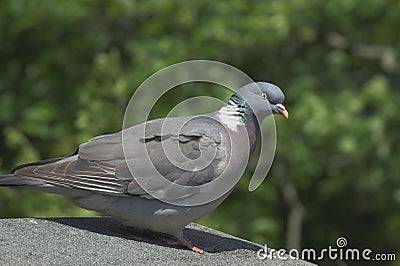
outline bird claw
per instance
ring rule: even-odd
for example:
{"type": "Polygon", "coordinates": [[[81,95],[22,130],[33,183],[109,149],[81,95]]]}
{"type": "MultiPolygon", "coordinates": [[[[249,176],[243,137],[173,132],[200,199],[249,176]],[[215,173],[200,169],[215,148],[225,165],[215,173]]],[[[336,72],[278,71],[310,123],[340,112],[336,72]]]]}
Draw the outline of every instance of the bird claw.
{"type": "Polygon", "coordinates": [[[178,241],[171,243],[173,242],[169,242],[170,244],[179,245],[186,247],[191,250],[195,252],[200,254],[204,254],[206,252],[215,252],[215,249],[209,248],[200,248],[196,246],[193,245],[190,240],[186,239],[183,235],[177,236],[178,241]]]}
{"type": "Polygon", "coordinates": [[[206,252],[202,249],[194,246],[190,248],[192,249],[191,250],[198,253],[203,254],[206,252]]]}

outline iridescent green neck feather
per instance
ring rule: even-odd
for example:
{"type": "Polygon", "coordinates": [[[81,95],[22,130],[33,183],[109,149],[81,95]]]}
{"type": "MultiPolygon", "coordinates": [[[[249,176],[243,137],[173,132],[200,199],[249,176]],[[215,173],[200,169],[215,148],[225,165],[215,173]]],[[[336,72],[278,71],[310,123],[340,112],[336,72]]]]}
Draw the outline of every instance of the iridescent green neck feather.
{"type": "Polygon", "coordinates": [[[244,98],[237,94],[233,94],[228,101],[218,112],[219,118],[221,122],[227,125],[230,129],[236,130],[236,127],[246,125],[253,119],[254,115],[251,109],[247,103],[244,98]]]}

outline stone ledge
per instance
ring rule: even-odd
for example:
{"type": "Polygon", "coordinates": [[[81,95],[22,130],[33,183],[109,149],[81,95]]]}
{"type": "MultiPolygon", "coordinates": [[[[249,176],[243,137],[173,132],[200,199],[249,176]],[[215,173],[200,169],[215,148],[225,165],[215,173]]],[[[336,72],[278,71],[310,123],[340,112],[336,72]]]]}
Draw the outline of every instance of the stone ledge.
{"type": "Polygon", "coordinates": [[[203,265],[257,265],[261,264],[272,265],[313,265],[310,263],[299,260],[258,260],[256,253],[261,246],[197,224],[188,225],[184,233],[191,241],[201,246],[216,248],[216,253],[199,254],[181,247],[168,245],[166,241],[171,240],[166,235],[144,232],[136,229],[123,227],[118,221],[111,218],[101,217],[94,218],[46,218],[0,219],[0,265],[73,265],[97,264],[106,265],[110,264],[119,265],[186,265],[190,264],[203,265]]]}

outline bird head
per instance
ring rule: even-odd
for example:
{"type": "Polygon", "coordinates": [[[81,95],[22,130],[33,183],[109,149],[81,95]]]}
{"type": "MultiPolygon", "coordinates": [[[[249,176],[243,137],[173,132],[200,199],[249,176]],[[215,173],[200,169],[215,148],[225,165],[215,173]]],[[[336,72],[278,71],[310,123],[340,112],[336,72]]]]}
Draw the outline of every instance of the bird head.
{"type": "Polygon", "coordinates": [[[270,83],[264,82],[257,82],[248,84],[239,89],[236,93],[238,95],[245,100],[247,104],[251,109],[252,111],[261,122],[264,118],[272,114],[279,114],[287,118],[289,116],[288,112],[283,104],[285,97],[281,89],[277,86],[270,83]]]}

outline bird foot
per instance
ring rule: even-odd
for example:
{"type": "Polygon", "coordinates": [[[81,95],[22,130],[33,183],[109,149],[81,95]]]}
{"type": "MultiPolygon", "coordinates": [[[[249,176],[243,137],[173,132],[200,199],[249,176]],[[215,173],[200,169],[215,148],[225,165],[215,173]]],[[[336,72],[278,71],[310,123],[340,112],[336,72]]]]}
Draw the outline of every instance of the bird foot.
{"type": "Polygon", "coordinates": [[[192,242],[184,237],[183,234],[177,237],[178,241],[173,241],[169,242],[169,244],[182,246],[186,247],[191,250],[197,253],[203,254],[206,252],[215,252],[215,249],[209,248],[201,248],[196,246],[192,244],[192,242]]]}

